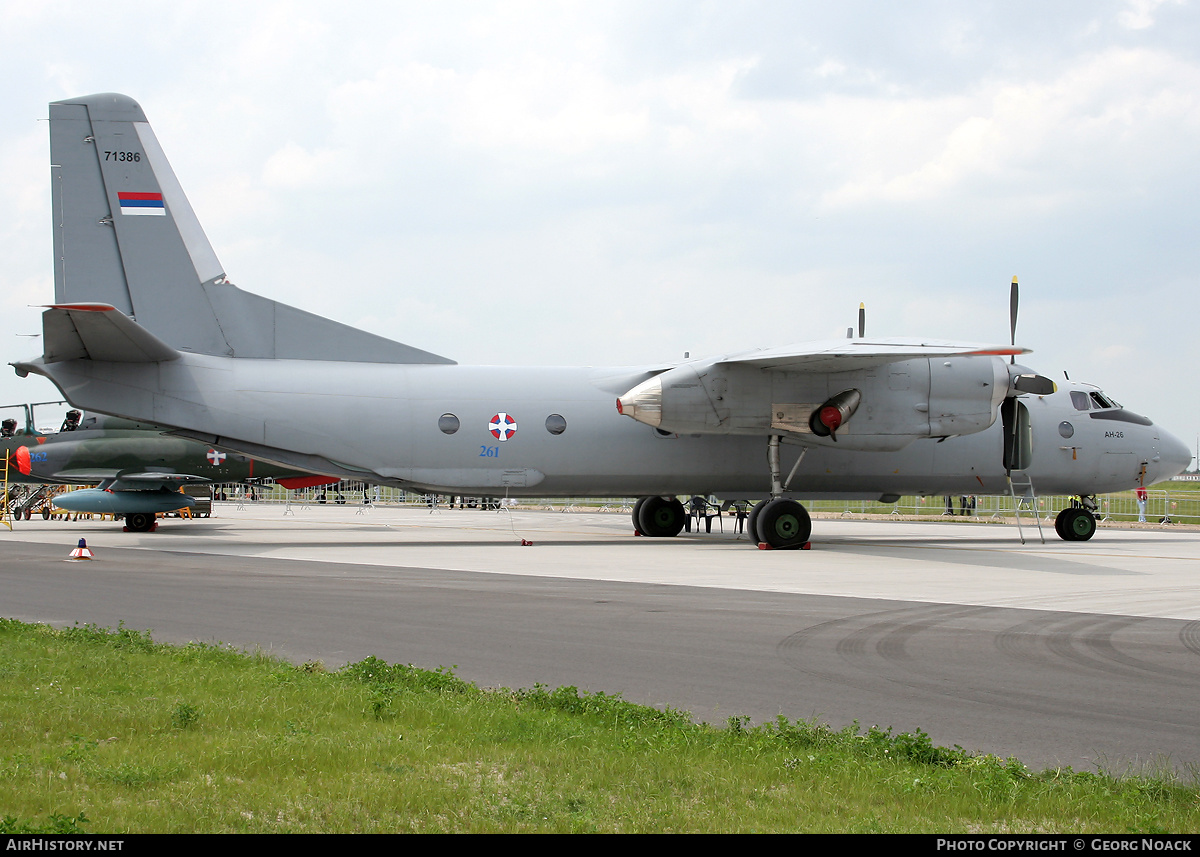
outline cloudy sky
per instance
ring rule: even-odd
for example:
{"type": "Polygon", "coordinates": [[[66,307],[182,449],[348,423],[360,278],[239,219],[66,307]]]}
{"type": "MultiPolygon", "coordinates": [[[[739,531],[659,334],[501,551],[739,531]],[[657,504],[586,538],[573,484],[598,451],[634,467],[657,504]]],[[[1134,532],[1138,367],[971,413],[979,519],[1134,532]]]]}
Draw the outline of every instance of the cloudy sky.
{"type": "MultiPolygon", "coordinates": [[[[1023,285],[1018,342],[1035,350],[1025,362],[1048,375],[1091,381],[1194,445],[1200,424],[1195,378],[1200,272],[1200,28],[1195,1],[1099,0],[1055,3],[604,2],[74,3],[0,2],[0,69],[3,73],[0,248],[5,264],[0,333],[2,362],[40,354],[38,309],[52,294],[46,102],[99,91],[121,91],[142,103],[231,280],[245,288],[467,363],[630,364],[844,335],[865,300],[870,334],[993,343],[1008,340],[1008,284],[1015,273],[1023,285]]],[[[58,398],[49,382],[0,372],[0,403],[58,398]]]]}

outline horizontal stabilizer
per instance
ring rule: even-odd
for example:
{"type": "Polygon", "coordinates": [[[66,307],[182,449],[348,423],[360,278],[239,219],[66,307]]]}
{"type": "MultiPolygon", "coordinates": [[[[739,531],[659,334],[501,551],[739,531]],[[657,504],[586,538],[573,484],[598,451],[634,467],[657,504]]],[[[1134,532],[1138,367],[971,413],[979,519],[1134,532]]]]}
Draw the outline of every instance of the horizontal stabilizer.
{"type": "Polygon", "coordinates": [[[113,306],[101,303],[53,304],[43,314],[44,362],[49,363],[75,359],[87,359],[106,362],[129,363],[159,362],[178,359],[180,354],[113,306]]]}

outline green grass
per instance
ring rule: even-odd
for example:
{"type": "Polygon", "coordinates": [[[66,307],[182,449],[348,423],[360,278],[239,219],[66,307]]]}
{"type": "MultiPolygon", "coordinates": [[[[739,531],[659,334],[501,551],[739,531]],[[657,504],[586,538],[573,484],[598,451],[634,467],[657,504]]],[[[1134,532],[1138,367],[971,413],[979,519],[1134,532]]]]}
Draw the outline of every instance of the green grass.
{"type": "Polygon", "coordinates": [[[0,619],[0,832],[268,832],[361,831],[476,832],[709,831],[1179,832],[1200,829],[1200,789],[1171,775],[1122,777],[1066,770],[1033,772],[1014,761],[933,746],[926,735],[781,720],[756,726],[736,716],[720,728],[693,723],[685,712],[633,705],[615,696],[567,689],[483,690],[446,671],[391,665],[372,657],[332,673],[315,663],[298,666],[210,645],[164,646],[140,632],[79,627],[63,630],[0,619]]]}

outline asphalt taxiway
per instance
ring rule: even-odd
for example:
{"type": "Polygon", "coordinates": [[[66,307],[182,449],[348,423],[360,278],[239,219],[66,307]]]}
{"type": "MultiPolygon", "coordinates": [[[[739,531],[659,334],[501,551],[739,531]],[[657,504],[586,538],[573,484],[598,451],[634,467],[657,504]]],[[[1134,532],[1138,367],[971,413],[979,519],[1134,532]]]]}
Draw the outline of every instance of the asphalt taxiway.
{"type": "Polygon", "coordinates": [[[1029,765],[1118,770],[1165,765],[1192,772],[1200,762],[1200,576],[1200,534],[1169,529],[1101,530],[1091,542],[1034,541],[1022,546],[1010,525],[815,520],[812,551],[759,551],[727,532],[662,539],[634,538],[627,514],[344,507],[225,506],[209,520],[164,522],[154,534],[123,533],[114,523],[28,521],[0,531],[0,616],[65,625],[77,622],[152,630],[156,639],[218,641],[335,666],[372,655],[426,667],[453,666],[458,675],[486,686],[570,685],[621,694],[632,701],[683,708],[712,723],[734,716],[808,718],[926,730],[936,743],[1020,758],[1029,765]],[[99,556],[92,562],[65,561],[80,536],[99,556]]]}

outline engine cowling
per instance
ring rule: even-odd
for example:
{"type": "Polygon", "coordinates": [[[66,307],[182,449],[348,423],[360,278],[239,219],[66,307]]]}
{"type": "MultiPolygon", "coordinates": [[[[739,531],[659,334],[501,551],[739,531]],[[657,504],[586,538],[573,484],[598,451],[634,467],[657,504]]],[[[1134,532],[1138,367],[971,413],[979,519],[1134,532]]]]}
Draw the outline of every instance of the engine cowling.
{"type": "Polygon", "coordinates": [[[618,398],[617,409],[629,417],[663,430],[681,434],[803,435],[806,443],[867,450],[899,450],[916,439],[968,434],[987,429],[996,421],[999,405],[1010,392],[1010,366],[997,356],[908,359],[845,372],[788,371],[715,361],[682,364],[645,381],[618,398]]]}

